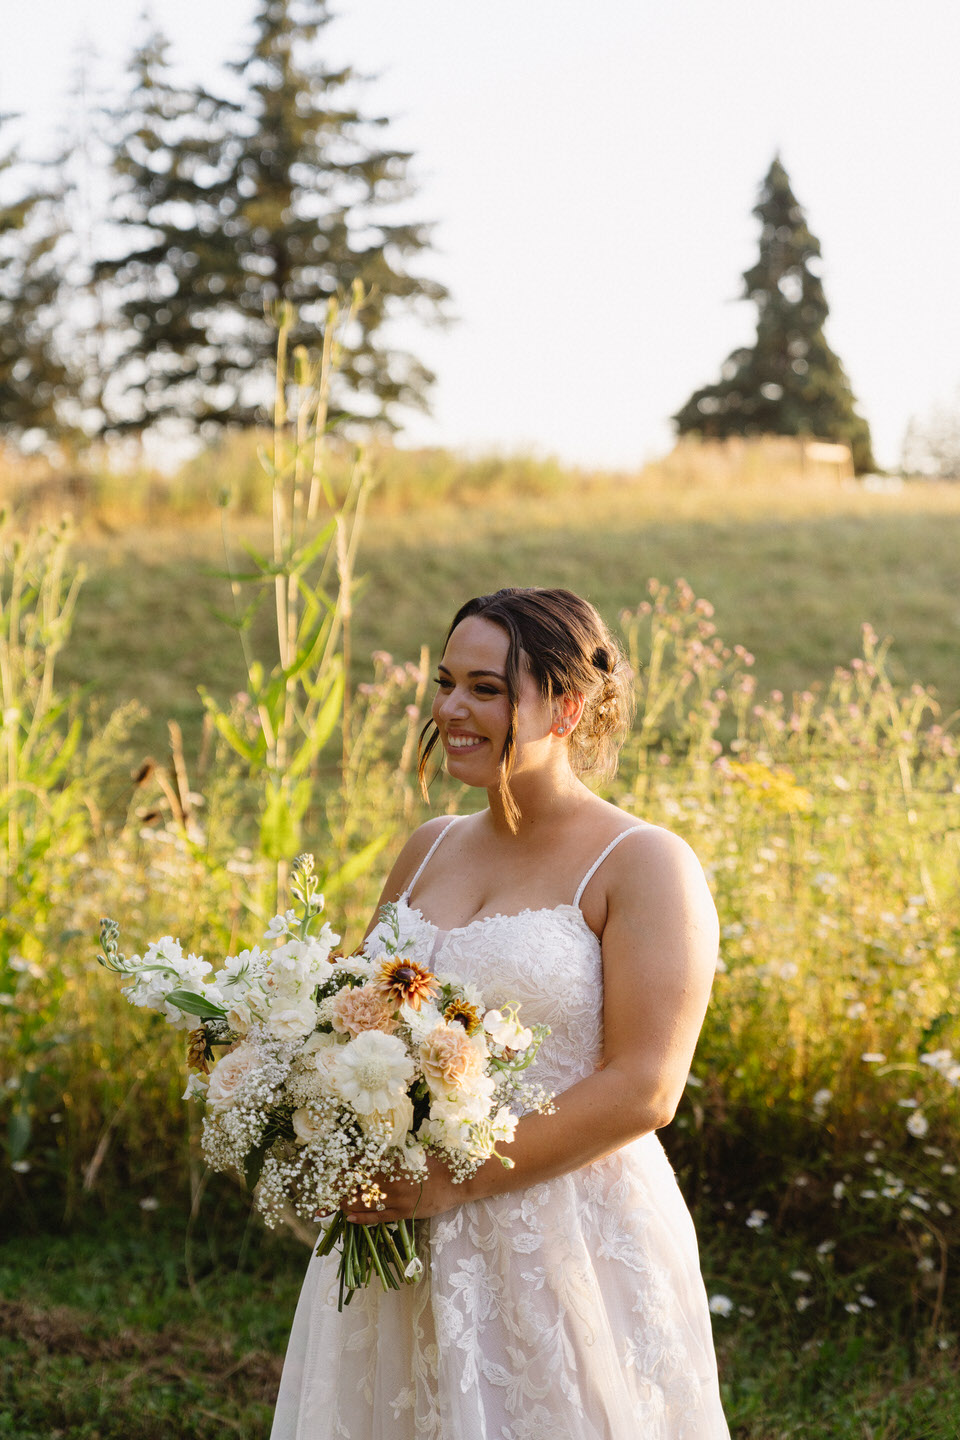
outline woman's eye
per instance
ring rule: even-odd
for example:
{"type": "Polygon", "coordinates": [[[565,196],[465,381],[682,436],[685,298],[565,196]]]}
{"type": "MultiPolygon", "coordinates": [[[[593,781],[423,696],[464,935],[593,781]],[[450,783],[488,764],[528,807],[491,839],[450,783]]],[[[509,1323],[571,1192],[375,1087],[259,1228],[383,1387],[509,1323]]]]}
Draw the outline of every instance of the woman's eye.
{"type": "Polygon", "coordinates": [[[499,693],[495,687],[479,685],[476,688],[476,693],[480,695],[495,696],[499,693]]]}

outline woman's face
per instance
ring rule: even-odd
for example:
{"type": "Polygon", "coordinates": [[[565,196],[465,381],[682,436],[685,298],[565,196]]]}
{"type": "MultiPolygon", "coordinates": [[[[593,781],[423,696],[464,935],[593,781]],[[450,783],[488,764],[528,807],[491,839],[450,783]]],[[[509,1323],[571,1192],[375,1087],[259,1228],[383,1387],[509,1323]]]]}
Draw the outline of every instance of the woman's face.
{"type": "MultiPolygon", "coordinates": [[[[499,763],[509,727],[510,705],[506,680],[506,666],[510,638],[501,627],[476,615],[463,620],[452,632],[438,668],[438,688],[432,705],[432,716],[438,728],[449,774],[467,784],[489,788],[499,783],[499,763]]],[[[548,738],[553,720],[550,704],[543,700],[525,665],[521,671],[515,775],[532,757],[532,747],[548,738]]]]}

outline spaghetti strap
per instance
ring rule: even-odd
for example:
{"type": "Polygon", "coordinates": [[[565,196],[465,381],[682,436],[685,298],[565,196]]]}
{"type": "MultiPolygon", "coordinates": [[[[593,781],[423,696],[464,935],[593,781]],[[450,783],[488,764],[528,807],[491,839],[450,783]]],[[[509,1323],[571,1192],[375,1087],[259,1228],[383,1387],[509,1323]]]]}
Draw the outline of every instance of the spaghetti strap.
{"type": "Polygon", "coordinates": [[[450,829],[463,817],[459,816],[453,816],[447,825],[445,825],[431,845],[409,884],[405,888],[400,897],[401,901],[406,902],[416,884],[434,853],[450,829]]]}
{"type": "Polygon", "coordinates": [[[617,845],[631,833],[646,828],[645,822],[629,827],[616,836],[603,851],[585,874],[576,892],[573,905],[579,907],[582,895],[587,885],[597,870],[610,853],[615,849],[617,845]]]}

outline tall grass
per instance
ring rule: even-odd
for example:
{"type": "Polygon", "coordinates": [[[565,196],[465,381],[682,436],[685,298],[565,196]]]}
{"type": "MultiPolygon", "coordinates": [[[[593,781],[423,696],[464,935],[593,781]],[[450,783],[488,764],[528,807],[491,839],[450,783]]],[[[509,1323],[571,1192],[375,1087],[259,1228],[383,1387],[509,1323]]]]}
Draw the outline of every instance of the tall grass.
{"type": "MultiPolygon", "coordinates": [[[[960,776],[955,726],[926,687],[896,678],[885,646],[865,627],[859,656],[792,693],[760,686],[750,649],[723,636],[713,606],[684,582],[640,584],[619,619],[636,674],[639,719],[607,794],[625,808],[685,834],[707,867],[722,918],[722,965],[685,1101],[666,1141],[703,1222],[742,1262],[722,1283],[734,1309],[788,1318],[800,1342],[840,1327],[880,1325],[948,1345],[960,1319],[947,1271],[957,1233],[958,1057],[960,776]]],[[[285,841],[314,849],[327,862],[330,899],[350,941],[359,938],[392,843],[427,814],[413,780],[416,735],[428,707],[426,654],[403,649],[433,584],[463,587],[465,550],[456,548],[453,512],[438,503],[429,513],[443,575],[417,570],[416,549],[398,551],[403,516],[381,515],[374,536],[420,604],[393,630],[396,593],[381,591],[381,608],[355,606],[355,567],[355,495],[309,461],[322,428],[314,392],[305,420],[279,424],[268,490],[286,495],[277,548],[250,571],[272,604],[268,620],[242,628],[238,697],[208,704],[209,723],[196,745],[171,730],[170,759],[138,766],[128,743],[130,712],[82,731],[52,677],[46,685],[35,637],[46,623],[63,676],[74,612],[65,538],[27,530],[8,553],[33,557],[15,611],[3,591],[7,655],[18,657],[17,744],[45,722],[52,737],[46,780],[8,769],[4,830],[11,903],[0,941],[0,995],[7,1020],[0,1042],[6,1148],[3,1201],[68,1213],[118,1194],[174,1195],[186,1170],[198,1198],[202,1184],[188,1110],[180,1104],[177,1044],[158,1019],[130,1010],[92,960],[98,916],[105,911],[124,916],[128,950],[174,927],[189,947],[220,955],[258,937],[285,841]],[[363,656],[376,635],[391,637],[354,687],[343,645],[346,626],[363,656]],[[287,813],[264,821],[288,777],[302,788],[287,813]],[[337,696],[337,724],[320,719],[331,694],[337,696]],[[294,534],[294,515],[318,523],[294,534]],[[328,687],[310,696],[313,675],[328,687]]],[[[507,543],[518,515],[534,516],[572,556],[584,539],[580,482],[549,500],[534,496],[499,519],[479,513],[473,545],[507,543]]],[[[625,500],[609,484],[597,490],[590,520],[614,531],[625,500]]],[[[434,808],[470,803],[439,779],[434,808]]],[[[477,580],[493,579],[502,557],[477,557],[477,580]]],[[[784,490],[783,513],[800,500],[784,490]]]]}

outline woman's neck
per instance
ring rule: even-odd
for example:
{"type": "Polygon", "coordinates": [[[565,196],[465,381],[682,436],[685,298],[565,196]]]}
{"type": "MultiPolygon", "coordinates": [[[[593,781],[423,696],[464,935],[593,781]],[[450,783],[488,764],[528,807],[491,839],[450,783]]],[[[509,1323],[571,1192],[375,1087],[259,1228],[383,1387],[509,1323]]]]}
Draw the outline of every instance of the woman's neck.
{"type": "Polygon", "coordinates": [[[510,827],[499,786],[488,789],[488,812],[491,825],[498,837],[520,843],[563,821],[593,795],[566,764],[563,770],[522,774],[510,778],[510,789],[520,813],[516,831],[510,827]]]}

